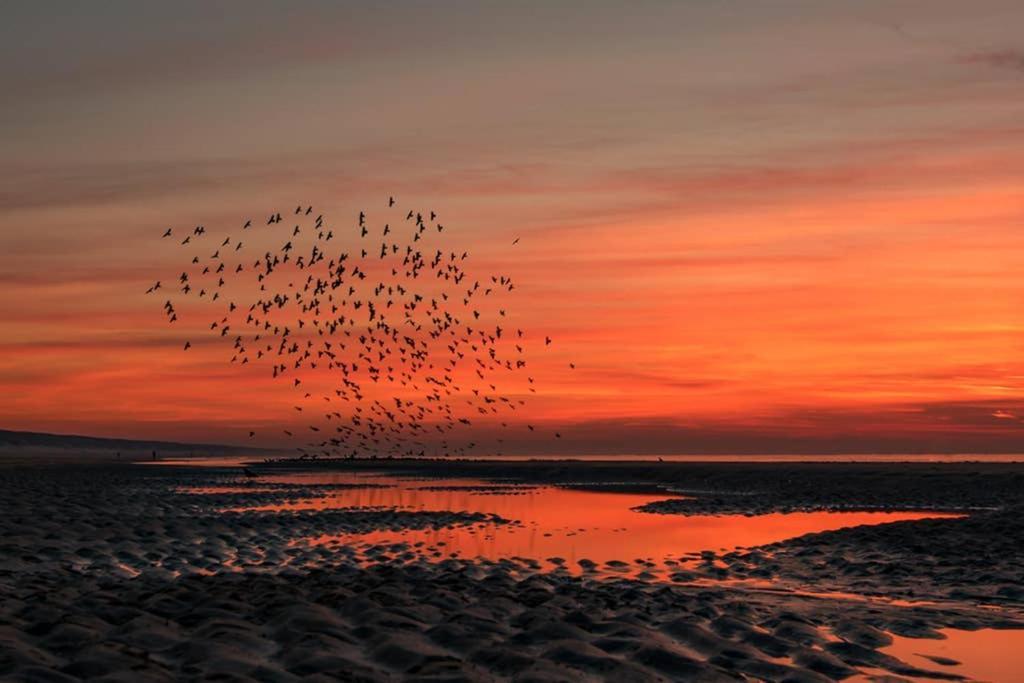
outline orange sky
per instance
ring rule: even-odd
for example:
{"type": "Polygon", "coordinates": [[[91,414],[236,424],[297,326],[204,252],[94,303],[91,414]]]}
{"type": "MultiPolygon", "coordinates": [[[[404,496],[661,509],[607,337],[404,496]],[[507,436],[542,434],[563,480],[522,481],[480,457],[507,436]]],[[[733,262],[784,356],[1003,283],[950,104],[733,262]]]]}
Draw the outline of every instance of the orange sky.
{"type": "Polygon", "coordinates": [[[0,31],[0,86],[12,97],[0,115],[0,285],[0,428],[241,443],[253,426],[271,433],[290,424],[293,394],[264,375],[227,365],[224,347],[179,351],[189,328],[169,329],[145,287],[174,273],[180,255],[159,242],[164,228],[202,225],[226,235],[243,220],[309,202],[340,227],[394,195],[406,205],[437,208],[455,244],[472,252],[474,270],[509,272],[519,285],[507,305],[523,328],[558,341],[533,361],[540,388],[523,417],[564,433],[561,443],[515,434],[510,452],[1024,451],[1024,81],[1019,2],[932,3],[771,3],[594,4],[587,12],[543,5],[364,8],[311,3],[282,15],[272,5],[223,3],[215,17],[200,2],[169,15],[110,2],[95,14],[46,16],[26,3],[0,31]]]}

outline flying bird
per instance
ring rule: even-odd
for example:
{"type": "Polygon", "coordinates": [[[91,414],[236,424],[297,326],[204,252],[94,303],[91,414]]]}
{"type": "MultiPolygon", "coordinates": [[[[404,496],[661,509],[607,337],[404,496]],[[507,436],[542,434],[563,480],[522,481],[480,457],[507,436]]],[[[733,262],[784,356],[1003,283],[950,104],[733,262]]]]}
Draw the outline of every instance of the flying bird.
{"type": "MultiPolygon", "coordinates": [[[[325,226],[323,214],[312,218],[312,205],[295,206],[296,221],[284,246],[256,247],[257,254],[246,263],[227,264],[217,249],[205,264],[196,256],[179,280],[186,305],[210,312],[208,332],[230,347],[230,362],[265,369],[274,381],[290,378],[287,384],[307,406],[295,405],[313,440],[282,430],[297,441],[303,458],[356,457],[360,454],[419,457],[434,449],[441,457],[465,455],[478,446],[477,439],[456,440],[457,433],[475,429],[474,416],[509,415],[523,406],[523,377],[531,347],[520,328],[514,337],[497,324],[515,316],[505,301],[515,288],[511,277],[499,272],[473,273],[467,263],[469,252],[432,244],[447,232],[437,221],[437,211],[407,210],[406,220],[416,222],[406,230],[398,230],[382,219],[383,242],[372,257],[364,247],[350,253],[328,244],[335,234],[325,226]],[[231,291],[233,300],[222,304],[221,291],[231,291]]],[[[357,225],[361,238],[369,236],[372,219],[360,210],[357,225]]],[[[164,309],[168,322],[176,322],[179,313],[169,299],[164,309]]],[[[268,216],[267,226],[283,222],[279,211],[268,216]]],[[[533,376],[524,378],[530,393],[537,392],[533,376]]],[[[198,225],[192,236],[202,236],[207,228],[198,225]]],[[[395,198],[389,195],[387,209],[395,208],[395,198]]],[[[226,236],[219,246],[228,246],[232,237],[226,236]]],[[[249,244],[262,242],[257,233],[249,244]]],[[[503,429],[515,423],[502,419],[503,429]]],[[[236,240],[234,254],[243,246],[236,240]]]]}

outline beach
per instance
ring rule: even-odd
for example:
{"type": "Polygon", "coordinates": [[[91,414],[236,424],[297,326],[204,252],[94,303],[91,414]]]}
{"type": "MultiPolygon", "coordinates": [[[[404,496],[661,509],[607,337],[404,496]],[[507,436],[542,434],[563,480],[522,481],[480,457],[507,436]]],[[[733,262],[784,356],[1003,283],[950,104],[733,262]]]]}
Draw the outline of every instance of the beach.
{"type": "Polygon", "coordinates": [[[280,461],[253,465],[248,478],[239,468],[127,464],[5,466],[0,472],[5,513],[0,519],[0,677],[4,680],[623,680],[754,680],[787,681],[866,680],[971,680],[970,661],[888,653],[907,639],[925,653],[964,632],[1014,639],[1024,632],[1021,543],[1024,465],[961,463],[919,465],[750,463],[425,462],[409,461],[317,462],[280,461]],[[753,547],[686,549],[670,559],[626,556],[600,561],[554,557],[466,557],[437,538],[482,538],[523,528],[522,521],[490,512],[393,505],[338,507],[309,501],[385,495],[399,476],[412,480],[408,490],[489,502],[529,500],[531,490],[643,492],[654,500],[631,513],[638,519],[685,524],[687,519],[746,520],[833,510],[927,510],[942,517],[838,528],[753,547]],[[353,483],[322,483],[325,471],[361,477],[353,483]],[[450,483],[460,476],[480,482],[471,488],[450,483]]]}
{"type": "Polygon", "coordinates": [[[0,150],[0,683],[270,681],[899,683],[937,681],[1024,683],[1024,125],[1024,1],[914,2],[250,2],[6,2],[0,10],[0,90],[6,94],[0,150]]]}

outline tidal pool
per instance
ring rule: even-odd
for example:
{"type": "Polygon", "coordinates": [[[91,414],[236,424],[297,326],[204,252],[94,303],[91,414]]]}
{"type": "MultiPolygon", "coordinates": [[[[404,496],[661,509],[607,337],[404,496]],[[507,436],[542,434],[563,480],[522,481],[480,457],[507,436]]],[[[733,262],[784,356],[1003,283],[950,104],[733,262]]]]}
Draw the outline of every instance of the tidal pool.
{"type": "MultiPolygon", "coordinates": [[[[893,644],[879,649],[883,653],[894,656],[906,663],[928,670],[936,671],[970,681],[990,683],[1013,683],[1024,679],[1024,630],[983,629],[972,631],[957,629],[944,629],[939,632],[945,637],[938,639],[908,638],[892,634],[893,644]]],[[[865,670],[863,675],[847,679],[851,683],[867,683],[876,680],[886,672],[865,670]]]]}
{"type": "Polygon", "coordinates": [[[297,473],[260,476],[253,484],[312,486],[309,496],[272,504],[233,508],[237,510],[272,512],[350,508],[391,508],[403,510],[461,511],[493,514],[513,522],[509,524],[487,522],[467,527],[396,532],[377,532],[355,535],[328,535],[299,541],[313,544],[354,543],[365,545],[404,543],[415,546],[420,555],[495,560],[506,558],[524,558],[547,564],[551,558],[560,558],[571,571],[578,571],[580,559],[600,564],[618,560],[638,567],[637,559],[662,568],[706,550],[722,551],[771,543],[806,534],[859,525],[948,516],[935,512],[807,512],[754,515],[663,515],[636,511],[637,506],[674,496],[670,493],[628,493],[612,491],[568,489],[550,486],[522,486],[465,479],[426,480],[350,473],[297,473]],[[323,488],[335,484],[339,489],[323,488]]]}

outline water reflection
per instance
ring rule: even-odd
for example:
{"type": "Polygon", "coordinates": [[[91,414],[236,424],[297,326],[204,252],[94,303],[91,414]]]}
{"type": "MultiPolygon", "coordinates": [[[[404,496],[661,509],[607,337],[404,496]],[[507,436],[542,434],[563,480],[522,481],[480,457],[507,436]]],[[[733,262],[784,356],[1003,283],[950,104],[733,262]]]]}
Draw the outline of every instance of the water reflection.
{"type": "Polygon", "coordinates": [[[545,486],[512,486],[466,479],[425,480],[352,473],[297,473],[264,476],[253,484],[336,485],[340,488],[310,488],[306,497],[234,509],[270,512],[348,508],[395,508],[405,510],[462,511],[495,514],[514,524],[483,523],[467,527],[310,538],[302,542],[320,544],[387,544],[399,542],[417,545],[419,554],[434,558],[447,557],[499,559],[518,557],[545,563],[551,558],[562,558],[570,569],[578,571],[577,562],[587,559],[599,564],[621,560],[643,569],[642,561],[659,565],[687,559],[704,550],[723,550],[767,544],[810,533],[858,525],[944,516],[925,512],[809,512],[788,514],[697,516],[658,515],[634,511],[636,507],[674,495],[666,493],[632,493],[574,490],[545,486]],[[386,487],[342,488],[372,482],[386,487]]]}
{"type": "MultiPolygon", "coordinates": [[[[942,629],[943,639],[910,638],[894,635],[892,644],[879,650],[920,668],[966,678],[972,681],[983,681],[991,683],[1008,683],[1024,680],[1024,630],[1008,630],[986,629],[971,631],[956,629],[942,629]]],[[[882,672],[866,671],[863,675],[848,680],[852,682],[873,681],[882,672]]]]}

